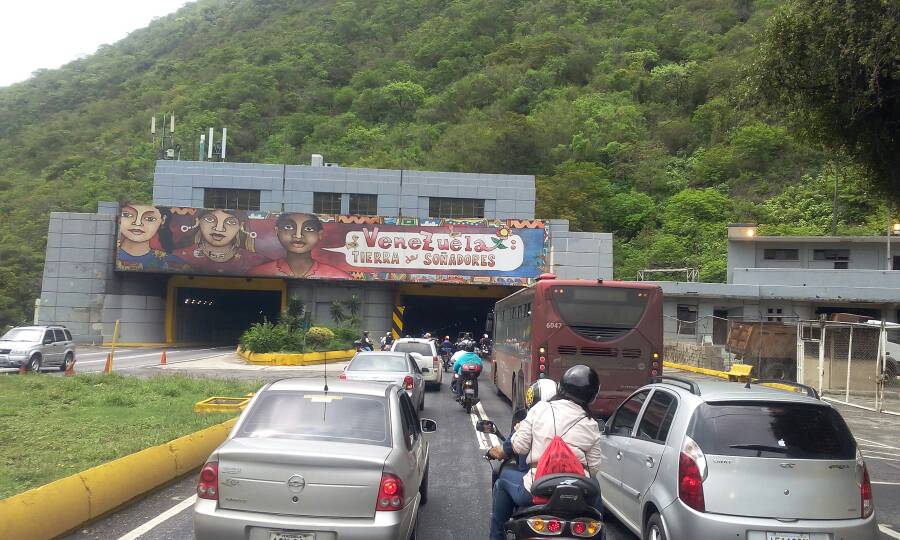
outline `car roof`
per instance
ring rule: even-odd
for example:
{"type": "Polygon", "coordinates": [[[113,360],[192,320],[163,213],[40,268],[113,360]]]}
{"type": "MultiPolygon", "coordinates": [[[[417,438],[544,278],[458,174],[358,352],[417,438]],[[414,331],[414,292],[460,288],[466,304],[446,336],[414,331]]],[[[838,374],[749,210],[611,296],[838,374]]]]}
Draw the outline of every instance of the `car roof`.
{"type": "Polygon", "coordinates": [[[12,329],[31,330],[37,330],[52,329],[57,328],[64,329],[65,327],[61,325],[32,325],[28,326],[17,326],[12,329]]]}
{"type": "Polygon", "coordinates": [[[360,351],[355,354],[354,358],[360,356],[396,356],[401,357],[406,355],[407,353],[400,351],[360,351]]]}
{"type": "MultiPolygon", "coordinates": [[[[327,378],[328,393],[352,394],[359,395],[385,397],[389,391],[390,383],[365,382],[357,381],[343,381],[336,378],[327,378]]],[[[266,390],[324,392],[325,379],[316,378],[291,378],[287,379],[282,379],[272,382],[266,390]]]]}
{"type": "Polygon", "coordinates": [[[432,343],[432,339],[422,338],[400,338],[394,341],[397,342],[407,342],[428,343],[432,343]]]}
{"type": "MultiPolygon", "coordinates": [[[[676,389],[683,394],[694,395],[700,400],[706,402],[739,401],[772,401],[805,403],[821,405],[829,405],[825,402],[811,397],[803,393],[789,391],[760,384],[752,384],[748,389],[746,383],[740,382],[732,382],[697,379],[689,379],[696,384],[700,395],[695,394],[683,384],[665,381],[651,384],[647,387],[664,387],[670,389],[676,389]]],[[[788,380],[785,384],[791,384],[788,380]]]]}

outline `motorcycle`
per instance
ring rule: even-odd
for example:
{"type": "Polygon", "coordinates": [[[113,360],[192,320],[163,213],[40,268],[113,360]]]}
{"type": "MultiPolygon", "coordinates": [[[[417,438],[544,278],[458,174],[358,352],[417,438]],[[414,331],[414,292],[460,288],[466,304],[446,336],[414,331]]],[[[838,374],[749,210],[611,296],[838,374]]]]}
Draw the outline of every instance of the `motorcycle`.
{"type": "Polygon", "coordinates": [[[467,363],[462,365],[459,375],[454,375],[457,385],[461,385],[458,400],[465,410],[467,414],[471,414],[471,410],[478,402],[478,379],[482,370],[482,366],[475,363],[467,363]]]}
{"type": "MultiPolygon", "coordinates": [[[[547,498],[548,502],[517,509],[504,527],[507,540],[536,540],[548,537],[567,540],[574,540],[586,538],[605,539],[601,513],[587,502],[600,495],[599,485],[595,479],[573,474],[548,474],[536,480],[532,486],[531,492],[534,496],[547,498]]],[[[492,474],[492,486],[494,486],[504,467],[512,463],[516,457],[509,457],[500,461],[498,467],[493,464],[495,460],[486,453],[483,458],[490,463],[492,474]]],[[[491,420],[481,420],[476,423],[476,431],[497,436],[501,443],[506,439],[491,420]]],[[[524,409],[519,409],[513,416],[512,426],[522,420],[528,412],[524,409]]]]}

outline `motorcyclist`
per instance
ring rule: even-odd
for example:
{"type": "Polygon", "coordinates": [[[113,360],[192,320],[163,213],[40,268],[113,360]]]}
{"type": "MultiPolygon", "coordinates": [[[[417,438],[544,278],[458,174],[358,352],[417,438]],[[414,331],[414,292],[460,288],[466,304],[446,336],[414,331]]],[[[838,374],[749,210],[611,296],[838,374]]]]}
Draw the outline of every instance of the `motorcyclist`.
{"type": "Polygon", "coordinates": [[[393,338],[392,334],[389,330],[381,339],[381,351],[387,351],[391,349],[393,342],[393,338]]]}
{"type": "Polygon", "coordinates": [[[467,342],[464,347],[462,354],[457,357],[458,353],[453,356],[456,357],[452,370],[455,375],[453,383],[453,390],[457,398],[461,393],[459,382],[459,376],[463,365],[471,363],[481,366],[483,365],[481,358],[476,354],[474,352],[474,343],[470,342],[467,342]]]}
{"type": "MultiPolygon", "coordinates": [[[[509,439],[511,450],[518,455],[524,455],[529,468],[524,474],[502,474],[494,488],[491,524],[491,540],[505,540],[503,526],[510,518],[517,507],[530,506],[532,502],[531,487],[538,462],[552,439],[557,435],[563,439],[585,468],[587,474],[593,478],[598,472],[601,463],[600,434],[599,424],[591,417],[588,407],[599,391],[599,377],[593,369],[584,365],[576,365],[566,371],[561,379],[556,395],[548,401],[537,401],[509,439]]],[[[509,454],[499,445],[489,451],[491,457],[501,459],[509,454]]],[[[599,501],[593,501],[595,507],[599,507],[599,501]]]]}
{"type": "Polygon", "coordinates": [[[370,351],[374,350],[372,341],[369,337],[369,331],[364,331],[359,341],[360,350],[365,351],[370,351]]]}
{"type": "Polygon", "coordinates": [[[449,336],[445,336],[439,347],[441,355],[447,354],[451,354],[453,347],[449,339],[449,336]]]}
{"type": "Polygon", "coordinates": [[[479,344],[482,349],[486,350],[490,344],[490,339],[488,335],[489,334],[483,334],[483,337],[479,340],[479,344]]]}

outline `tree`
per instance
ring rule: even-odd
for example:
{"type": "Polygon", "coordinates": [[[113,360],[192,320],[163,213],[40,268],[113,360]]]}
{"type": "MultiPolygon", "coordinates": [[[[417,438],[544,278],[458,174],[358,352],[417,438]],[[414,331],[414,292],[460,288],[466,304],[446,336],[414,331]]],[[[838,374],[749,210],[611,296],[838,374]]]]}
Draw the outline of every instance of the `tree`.
{"type": "Polygon", "coordinates": [[[789,0],[776,12],[769,24],[754,69],[754,80],[757,93],[790,116],[794,126],[811,139],[819,141],[836,150],[843,150],[870,171],[874,183],[895,200],[900,201],[900,3],[896,0],[789,0]]]}

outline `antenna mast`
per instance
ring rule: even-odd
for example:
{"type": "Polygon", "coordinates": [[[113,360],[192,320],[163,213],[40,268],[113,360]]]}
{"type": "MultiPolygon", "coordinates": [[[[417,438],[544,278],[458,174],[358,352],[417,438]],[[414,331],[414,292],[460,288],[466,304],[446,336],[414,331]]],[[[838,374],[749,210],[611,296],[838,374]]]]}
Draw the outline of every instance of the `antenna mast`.
{"type": "Polygon", "coordinates": [[[175,116],[174,112],[162,113],[162,121],[158,129],[156,115],[151,116],[151,125],[150,130],[152,141],[157,150],[157,159],[164,160],[178,160],[181,156],[181,148],[175,139],[175,116]]]}

